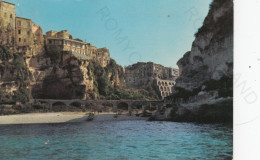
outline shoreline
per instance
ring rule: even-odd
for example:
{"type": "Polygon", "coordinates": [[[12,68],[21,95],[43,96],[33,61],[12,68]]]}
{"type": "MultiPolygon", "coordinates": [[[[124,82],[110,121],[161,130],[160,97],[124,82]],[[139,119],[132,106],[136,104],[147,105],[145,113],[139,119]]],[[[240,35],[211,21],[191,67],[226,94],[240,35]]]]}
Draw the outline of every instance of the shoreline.
{"type": "Polygon", "coordinates": [[[91,121],[86,121],[88,117],[89,113],[85,112],[53,112],[49,113],[32,113],[22,114],[8,115],[0,116],[0,125],[19,124],[36,124],[57,123],[65,123],[86,122],[96,122],[113,121],[117,121],[138,120],[146,120],[149,118],[147,117],[139,117],[133,114],[132,116],[125,114],[118,115],[118,117],[114,118],[115,113],[111,112],[106,112],[100,113],[95,115],[94,119],[91,121]]]}

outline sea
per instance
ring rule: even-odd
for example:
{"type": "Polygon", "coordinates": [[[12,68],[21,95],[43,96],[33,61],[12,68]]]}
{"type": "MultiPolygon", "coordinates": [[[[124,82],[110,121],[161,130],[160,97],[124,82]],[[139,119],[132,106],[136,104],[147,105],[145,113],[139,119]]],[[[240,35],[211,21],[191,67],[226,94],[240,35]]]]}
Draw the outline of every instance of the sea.
{"type": "Polygon", "coordinates": [[[116,121],[94,122],[67,123],[55,124],[38,124],[16,125],[0,125],[0,159],[3,160],[77,160],[165,160],[204,160],[204,159],[215,160],[232,159],[233,147],[233,131],[232,127],[224,124],[204,124],[188,123],[166,122],[152,122],[140,120],[130,121],[116,121]]]}

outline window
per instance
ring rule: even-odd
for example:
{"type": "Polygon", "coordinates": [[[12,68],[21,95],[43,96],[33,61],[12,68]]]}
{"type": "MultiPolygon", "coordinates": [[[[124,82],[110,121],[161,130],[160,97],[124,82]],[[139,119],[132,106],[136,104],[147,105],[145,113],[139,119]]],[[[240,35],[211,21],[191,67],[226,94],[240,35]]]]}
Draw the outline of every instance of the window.
{"type": "Polygon", "coordinates": [[[26,39],[24,39],[24,42],[26,42],[26,39]]]}
{"type": "Polygon", "coordinates": [[[21,27],[21,21],[20,20],[17,22],[19,27],[20,25],[21,27]]]}
{"type": "Polygon", "coordinates": [[[53,41],[49,40],[49,44],[52,44],[52,42],[53,41]]]}
{"type": "Polygon", "coordinates": [[[62,40],[55,41],[58,42],[55,44],[62,45],[62,40]]]}
{"type": "Polygon", "coordinates": [[[10,14],[10,18],[12,19],[12,14],[10,14]]]}
{"type": "Polygon", "coordinates": [[[30,36],[30,31],[27,31],[27,35],[30,36]]]}
{"type": "Polygon", "coordinates": [[[21,38],[19,38],[19,42],[21,42],[21,38]]]}
{"type": "Polygon", "coordinates": [[[7,15],[6,11],[4,14],[4,17],[8,16],[7,15]]]}
{"type": "Polygon", "coordinates": [[[18,34],[21,34],[21,30],[18,30],[18,34]]]}

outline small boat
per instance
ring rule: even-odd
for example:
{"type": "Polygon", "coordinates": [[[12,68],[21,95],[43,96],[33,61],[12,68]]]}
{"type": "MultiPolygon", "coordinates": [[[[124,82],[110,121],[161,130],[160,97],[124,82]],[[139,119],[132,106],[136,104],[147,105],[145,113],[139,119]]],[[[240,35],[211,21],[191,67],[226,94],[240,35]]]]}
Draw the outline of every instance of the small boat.
{"type": "Polygon", "coordinates": [[[86,121],[92,121],[94,118],[94,113],[92,112],[93,113],[89,113],[89,115],[86,121]]]}
{"type": "Polygon", "coordinates": [[[116,114],[112,117],[117,118],[118,116],[118,114],[116,114]]]}

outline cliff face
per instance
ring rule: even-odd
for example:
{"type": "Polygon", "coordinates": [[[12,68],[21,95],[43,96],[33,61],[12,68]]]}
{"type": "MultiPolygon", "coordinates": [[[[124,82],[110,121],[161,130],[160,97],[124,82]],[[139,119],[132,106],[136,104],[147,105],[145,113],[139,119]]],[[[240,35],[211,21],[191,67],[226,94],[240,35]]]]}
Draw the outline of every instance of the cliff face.
{"type": "Polygon", "coordinates": [[[24,56],[20,53],[14,54],[5,47],[1,47],[0,73],[0,103],[4,104],[8,103],[12,104],[17,102],[21,102],[25,103],[29,101],[29,99],[34,98],[69,99],[92,99],[104,97],[103,88],[107,89],[106,87],[110,86],[113,88],[122,88],[124,85],[123,68],[119,66],[111,59],[111,62],[105,67],[103,67],[98,63],[94,61],[84,61],[80,60],[68,53],[51,53],[56,55],[49,56],[48,54],[44,54],[30,57],[24,56]],[[99,70],[103,75],[97,75],[97,70],[99,70]],[[103,84],[106,79],[107,84],[103,84]]]}
{"type": "Polygon", "coordinates": [[[176,80],[176,84],[174,88],[174,94],[167,100],[173,103],[173,110],[169,114],[173,120],[182,121],[213,121],[211,122],[220,121],[232,121],[232,108],[233,86],[233,4],[232,0],[214,0],[210,6],[210,10],[202,26],[195,35],[195,39],[192,45],[191,51],[187,52],[177,63],[180,70],[180,77],[176,80]]]}
{"type": "Polygon", "coordinates": [[[100,85],[96,78],[94,73],[96,68],[93,68],[93,64],[96,64],[96,67],[100,67],[100,70],[107,70],[103,73],[104,78],[110,80],[110,85],[119,88],[123,86],[123,77],[118,74],[123,68],[117,65],[116,65],[113,71],[108,69],[109,65],[104,68],[99,65],[93,61],[85,61],[79,60],[71,54],[67,53],[63,53],[60,58],[60,61],[52,61],[51,58],[39,56],[28,59],[28,66],[30,73],[30,78],[31,82],[30,85],[32,92],[32,96],[35,98],[65,99],[93,99],[98,98],[103,94],[98,91],[99,85],[100,85]]]}
{"type": "Polygon", "coordinates": [[[203,26],[199,29],[195,36],[196,38],[192,45],[191,51],[187,52],[177,63],[180,69],[180,76],[177,80],[176,87],[180,87],[189,90],[191,90],[200,86],[205,82],[211,79],[218,80],[225,76],[232,78],[233,74],[233,9],[233,5],[231,0],[216,0],[211,4],[211,8],[206,18],[205,18],[203,26]]]}

